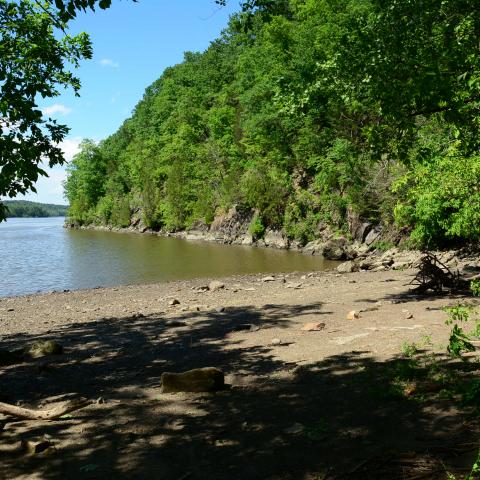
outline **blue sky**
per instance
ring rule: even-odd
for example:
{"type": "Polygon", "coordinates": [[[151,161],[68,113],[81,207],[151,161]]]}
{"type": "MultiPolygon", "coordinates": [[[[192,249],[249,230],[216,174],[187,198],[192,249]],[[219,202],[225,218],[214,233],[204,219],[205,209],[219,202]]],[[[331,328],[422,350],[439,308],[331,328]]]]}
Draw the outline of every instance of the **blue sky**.
{"type": "MultiPolygon", "coordinates": [[[[204,51],[226,26],[230,15],[239,9],[239,0],[229,0],[227,7],[220,7],[212,0],[139,0],[137,4],[127,0],[114,0],[110,9],[82,14],[71,25],[71,33],[88,32],[92,39],[94,55],[92,60],[84,61],[76,73],[82,81],[81,97],[77,99],[70,91],[38,105],[45,113],[68,125],[72,129],[62,147],[68,160],[76,153],[81,138],[100,140],[115,132],[124,120],[130,116],[135,105],[141,98],[146,87],[159,77],[165,68],[182,61],[184,51],[204,51]]],[[[38,180],[36,194],[31,193],[17,198],[50,203],[64,203],[62,182],[65,178],[65,167],[57,167],[48,171],[51,178],[38,180]]]]}

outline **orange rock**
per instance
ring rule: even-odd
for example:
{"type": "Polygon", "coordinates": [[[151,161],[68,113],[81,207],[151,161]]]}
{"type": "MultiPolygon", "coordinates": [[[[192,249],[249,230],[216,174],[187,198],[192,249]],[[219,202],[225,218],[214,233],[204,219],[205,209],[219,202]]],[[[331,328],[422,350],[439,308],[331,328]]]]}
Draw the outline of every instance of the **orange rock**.
{"type": "Polygon", "coordinates": [[[347,315],[347,320],[352,320],[360,318],[360,316],[359,312],[352,310],[354,311],[350,311],[347,315]]]}

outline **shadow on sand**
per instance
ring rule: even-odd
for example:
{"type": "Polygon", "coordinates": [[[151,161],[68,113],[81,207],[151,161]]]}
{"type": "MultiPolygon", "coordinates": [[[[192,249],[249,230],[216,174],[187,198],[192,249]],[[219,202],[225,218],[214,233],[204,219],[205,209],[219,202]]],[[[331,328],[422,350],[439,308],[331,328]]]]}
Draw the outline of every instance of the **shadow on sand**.
{"type": "Polygon", "coordinates": [[[293,318],[319,311],[321,304],[306,305],[269,305],[261,309],[249,307],[231,308],[224,312],[190,312],[178,316],[189,326],[169,326],[160,315],[130,318],[105,318],[94,322],[70,324],[42,335],[13,335],[3,339],[3,348],[13,348],[42,339],[57,339],[66,347],[63,355],[0,369],[0,393],[6,401],[35,405],[40,400],[71,392],[93,399],[102,398],[99,403],[54,422],[10,421],[0,433],[1,444],[5,447],[23,438],[50,438],[54,446],[41,454],[29,456],[5,449],[0,452],[0,478],[79,479],[296,479],[446,479],[446,471],[462,472],[474,457],[477,444],[474,425],[467,412],[456,410],[451,402],[434,397],[420,401],[388,395],[390,384],[386,369],[393,368],[401,359],[378,362],[367,352],[357,351],[329,357],[320,362],[301,366],[280,361],[271,346],[247,346],[243,340],[229,334],[240,324],[248,323],[262,328],[290,326],[293,318]],[[216,366],[224,370],[232,384],[231,389],[214,394],[190,394],[164,395],[159,393],[161,372],[180,371],[203,366],[216,366]]]}

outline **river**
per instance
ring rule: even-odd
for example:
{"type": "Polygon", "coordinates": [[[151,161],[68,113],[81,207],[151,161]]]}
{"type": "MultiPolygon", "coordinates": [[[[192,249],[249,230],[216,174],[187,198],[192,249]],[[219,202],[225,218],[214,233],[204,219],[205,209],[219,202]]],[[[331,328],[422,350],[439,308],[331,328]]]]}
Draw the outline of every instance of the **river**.
{"type": "Polygon", "coordinates": [[[160,282],[201,277],[218,277],[241,274],[322,270],[332,268],[337,262],[329,262],[318,256],[309,256],[295,252],[254,247],[222,245],[204,242],[195,242],[174,238],[166,238],[158,236],[83,230],[63,229],[64,217],[48,218],[12,218],[0,224],[0,297],[58,290],[160,282]]]}

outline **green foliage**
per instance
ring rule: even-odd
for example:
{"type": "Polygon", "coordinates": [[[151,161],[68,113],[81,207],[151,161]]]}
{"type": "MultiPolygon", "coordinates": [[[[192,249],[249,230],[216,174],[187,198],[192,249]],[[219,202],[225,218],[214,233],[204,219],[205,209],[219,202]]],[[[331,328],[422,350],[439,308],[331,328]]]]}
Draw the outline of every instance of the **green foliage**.
{"type": "Polygon", "coordinates": [[[480,280],[476,279],[478,280],[471,280],[470,285],[470,289],[472,292],[474,296],[480,296],[480,280]]]}
{"type": "Polygon", "coordinates": [[[471,352],[475,350],[475,348],[470,341],[470,337],[464,332],[462,328],[455,324],[452,329],[449,339],[448,352],[454,357],[461,358],[462,353],[471,352]]]}
{"type": "Polygon", "coordinates": [[[302,244],[304,244],[315,239],[318,229],[318,225],[322,217],[322,207],[317,196],[306,190],[301,190],[291,197],[285,209],[284,222],[284,229],[288,236],[297,240],[302,244]]]}
{"type": "MultiPolygon", "coordinates": [[[[0,0],[0,198],[4,196],[12,197],[30,190],[35,191],[34,184],[40,176],[45,176],[46,172],[41,168],[41,161],[50,166],[64,163],[63,152],[58,145],[66,136],[68,129],[65,125],[58,124],[56,120],[44,117],[37,104],[38,98],[52,98],[58,96],[63,88],[71,88],[77,95],[80,88],[80,81],[67,69],[66,64],[76,68],[82,59],[91,58],[92,50],[89,36],[83,32],[73,37],[67,33],[67,24],[61,19],[53,6],[48,2],[35,2],[28,0],[0,0]]],[[[0,221],[4,219],[2,207],[0,209],[0,221]]]]}
{"type": "Polygon", "coordinates": [[[410,358],[414,356],[418,353],[418,346],[414,343],[412,343],[404,342],[402,346],[402,353],[405,357],[410,358]]]}
{"type": "MultiPolygon", "coordinates": [[[[211,223],[216,212],[238,205],[257,211],[264,228],[283,228],[288,236],[303,244],[315,238],[323,225],[342,232],[348,231],[348,212],[353,212],[362,219],[389,224],[395,220],[417,245],[427,246],[480,238],[479,158],[478,151],[480,54],[478,47],[480,16],[476,0],[455,1],[413,0],[408,2],[369,0],[334,1],[302,0],[255,0],[242,2],[244,11],[232,17],[226,31],[203,53],[186,53],[183,62],[166,70],[147,90],[132,115],[115,134],[95,147],[84,145],[89,162],[79,159],[70,171],[66,187],[72,219],[81,223],[125,224],[132,205],[142,210],[144,223],[154,229],[179,230],[198,222],[211,223]]],[[[111,1],[83,0],[59,0],[56,4],[63,18],[70,18],[79,9],[108,6],[111,1]]],[[[256,237],[263,234],[259,225],[253,225],[256,237]]]]}
{"type": "Polygon", "coordinates": [[[21,217],[43,217],[66,216],[68,207],[64,205],[45,204],[20,200],[15,200],[9,201],[7,200],[2,203],[7,207],[6,218],[21,217]]]}
{"type": "Polygon", "coordinates": [[[466,334],[458,324],[460,322],[466,322],[470,320],[470,316],[472,311],[471,307],[460,305],[455,305],[457,306],[444,308],[444,311],[449,315],[445,323],[447,325],[453,325],[450,335],[447,349],[451,356],[460,359],[463,353],[471,352],[475,350],[475,348],[471,342],[470,336],[466,334]]]}
{"type": "Polygon", "coordinates": [[[265,232],[265,227],[262,222],[261,218],[257,215],[255,215],[250,225],[249,230],[250,234],[256,239],[262,238],[265,232]]]}
{"type": "Polygon", "coordinates": [[[403,190],[405,200],[398,204],[395,211],[396,221],[402,225],[415,225],[411,238],[420,245],[435,246],[444,239],[449,240],[465,239],[474,241],[480,239],[480,156],[464,157],[457,155],[432,158],[428,163],[416,163],[403,179],[397,183],[396,188],[399,193],[403,190]]]}

